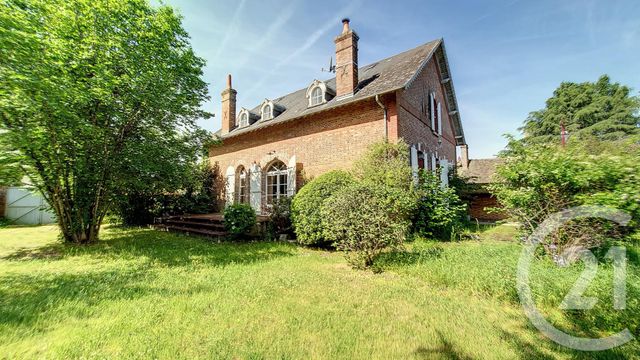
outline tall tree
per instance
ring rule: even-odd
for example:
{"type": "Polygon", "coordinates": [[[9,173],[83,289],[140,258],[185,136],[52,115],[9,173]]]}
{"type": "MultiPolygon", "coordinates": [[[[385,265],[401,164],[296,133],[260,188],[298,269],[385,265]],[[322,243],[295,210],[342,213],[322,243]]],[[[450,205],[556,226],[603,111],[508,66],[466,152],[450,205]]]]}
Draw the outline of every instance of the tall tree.
{"type": "Polygon", "coordinates": [[[196,129],[195,119],[210,116],[199,107],[208,98],[206,84],[201,78],[204,61],[194,54],[180,18],[169,6],[152,7],[146,0],[0,0],[0,123],[7,136],[7,142],[23,156],[23,166],[33,172],[29,176],[55,212],[64,241],[84,244],[98,239],[100,226],[117,190],[139,179],[154,179],[154,173],[177,162],[187,162],[197,144],[188,146],[196,129]]]}
{"type": "Polygon", "coordinates": [[[615,140],[639,133],[638,125],[640,121],[640,99],[636,96],[632,96],[631,91],[627,86],[611,82],[608,76],[602,75],[596,83],[588,82],[580,83],[564,82],[555,90],[553,96],[547,100],[545,109],[530,113],[522,128],[525,142],[538,143],[559,142],[562,125],[571,137],[579,137],[585,135],[603,140],[615,140]]]}

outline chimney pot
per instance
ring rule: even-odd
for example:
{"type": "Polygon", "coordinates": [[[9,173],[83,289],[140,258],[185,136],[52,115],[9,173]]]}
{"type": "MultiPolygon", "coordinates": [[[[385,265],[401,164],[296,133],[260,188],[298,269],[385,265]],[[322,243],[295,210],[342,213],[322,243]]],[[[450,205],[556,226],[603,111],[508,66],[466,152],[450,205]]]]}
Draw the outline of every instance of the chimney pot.
{"type": "Polygon", "coordinates": [[[228,74],[227,81],[227,89],[231,89],[232,87],[232,78],[231,74],[228,74]]]}
{"type": "Polygon", "coordinates": [[[349,18],[346,18],[342,19],[343,26],[343,30],[342,33],[344,34],[348,32],[349,32],[350,28],[349,27],[350,20],[349,18]]]}

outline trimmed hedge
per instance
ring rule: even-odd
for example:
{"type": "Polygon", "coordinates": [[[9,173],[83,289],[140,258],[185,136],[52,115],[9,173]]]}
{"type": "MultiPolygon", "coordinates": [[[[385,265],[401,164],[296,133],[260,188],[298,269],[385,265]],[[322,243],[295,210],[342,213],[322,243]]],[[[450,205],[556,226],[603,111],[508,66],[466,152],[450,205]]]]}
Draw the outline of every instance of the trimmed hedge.
{"type": "Polygon", "coordinates": [[[330,245],[330,241],[325,239],[323,232],[322,217],[320,212],[323,202],[333,194],[339,190],[354,183],[355,181],[351,174],[345,171],[336,170],[324,174],[311,181],[303,187],[300,190],[295,196],[291,205],[291,217],[293,226],[299,243],[305,245],[323,246],[330,245]]]}

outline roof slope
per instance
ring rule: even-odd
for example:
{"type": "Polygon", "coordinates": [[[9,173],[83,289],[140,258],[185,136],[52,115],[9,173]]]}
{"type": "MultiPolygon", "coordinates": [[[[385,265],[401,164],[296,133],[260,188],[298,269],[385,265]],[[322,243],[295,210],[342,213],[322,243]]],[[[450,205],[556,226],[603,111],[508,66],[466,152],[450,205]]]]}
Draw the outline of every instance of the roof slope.
{"type": "MultiPolygon", "coordinates": [[[[285,110],[273,119],[265,120],[259,120],[246,127],[234,129],[221,138],[227,138],[254,131],[259,129],[330,109],[403,88],[410,84],[417,74],[433,56],[435,52],[442,43],[442,39],[438,39],[393,56],[359,68],[359,80],[358,89],[352,97],[339,100],[335,97],[320,106],[309,107],[306,95],[307,87],[272,100],[276,104],[282,106],[285,110]]],[[[327,87],[335,91],[336,81],[335,77],[324,82],[327,87]]],[[[249,111],[260,115],[260,104],[249,111]]]]}
{"type": "Polygon", "coordinates": [[[503,161],[498,158],[489,158],[487,159],[473,159],[469,160],[468,168],[466,169],[459,167],[458,172],[461,176],[468,179],[468,182],[478,184],[488,184],[492,183],[492,178],[496,171],[496,167],[503,161]]]}

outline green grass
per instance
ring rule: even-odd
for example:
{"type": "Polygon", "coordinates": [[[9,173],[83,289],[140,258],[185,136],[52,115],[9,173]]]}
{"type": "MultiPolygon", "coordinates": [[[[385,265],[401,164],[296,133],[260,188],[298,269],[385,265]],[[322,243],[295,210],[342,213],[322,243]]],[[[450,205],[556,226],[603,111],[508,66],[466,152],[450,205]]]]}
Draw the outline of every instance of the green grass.
{"type": "MultiPolygon", "coordinates": [[[[100,243],[85,247],[59,245],[54,227],[0,228],[0,357],[11,358],[338,358],[350,359],[381,358],[471,359],[478,358],[577,358],[593,356],[612,358],[637,356],[640,352],[637,340],[613,351],[591,354],[562,349],[537,332],[524,315],[515,295],[515,268],[521,248],[515,242],[491,240],[493,235],[508,236],[512,229],[489,229],[480,241],[457,243],[417,242],[409,245],[407,252],[386,254],[377,262],[383,273],[351,270],[339,253],[307,249],[284,243],[269,242],[245,244],[213,243],[208,240],[140,229],[107,228],[100,243]]],[[[580,266],[560,270],[544,260],[534,266],[534,292],[551,319],[559,326],[578,333],[604,334],[626,326],[638,334],[638,245],[630,251],[628,311],[616,313],[606,310],[606,301],[600,306],[604,313],[566,314],[555,309],[566,289],[580,273],[580,266]]],[[[605,295],[610,287],[610,266],[603,266],[591,291],[605,295]]]]}

